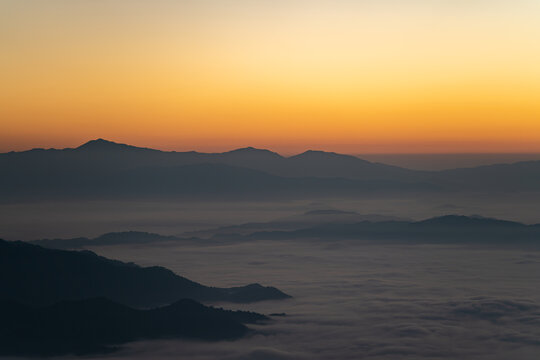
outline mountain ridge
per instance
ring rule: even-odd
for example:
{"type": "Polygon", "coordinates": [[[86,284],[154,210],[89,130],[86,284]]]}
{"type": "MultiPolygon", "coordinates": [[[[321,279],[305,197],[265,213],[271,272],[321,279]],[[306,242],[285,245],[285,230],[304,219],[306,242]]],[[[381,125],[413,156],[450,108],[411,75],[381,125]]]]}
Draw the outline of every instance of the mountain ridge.
{"type": "Polygon", "coordinates": [[[189,298],[199,301],[255,302],[265,300],[276,300],[289,298],[290,296],[273,287],[265,287],[256,283],[241,287],[223,288],[205,286],[178,275],[166,268],[157,266],[145,267],[106,258],[87,250],[81,251],[71,251],[46,248],[25,242],[0,240],[0,299],[9,298],[30,305],[45,305],[64,300],[73,300],[103,296],[120,303],[135,307],[149,307],[171,303],[182,298],[189,298]]]}
{"type": "MultiPolygon", "coordinates": [[[[474,216],[452,215],[444,215],[419,221],[392,221],[374,222],[364,221],[356,223],[342,224],[327,224],[289,231],[259,231],[243,236],[243,240],[280,240],[303,239],[315,239],[331,241],[341,239],[375,241],[387,241],[401,243],[411,243],[478,245],[498,245],[509,246],[517,244],[540,247],[540,224],[527,225],[519,222],[474,216]]],[[[221,236],[222,240],[227,238],[221,236]]]]}
{"type": "Polygon", "coordinates": [[[38,149],[0,154],[0,167],[4,175],[0,179],[0,194],[4,201],[13,201],[26,197],[39,200],[41,196],[52,198],[60,196],[67,198],[83,195],[107,197],[116,194],[120,196],[155,196],[158,188],[163,188],[162,196],[203,196],[218,193],[210,189],[220,189],[220,196],[301,197],[336,197],[373,192],[453,192],[460,191],[483,192],[509,192],[540,191],[540,161],[531,161],[438,171],[419,171],[368,161],[355,156],[317,150],[309,150],[287,158],[270,150],[245,147],[221,153],[181,152],[172,152],[133,146],[96,138],[76,148],[56,149],[38,149]],[[184,180],[190,178],[189,188],[181,189],[184,180]],[[172,183],[172,177],[178,181],[178,186],[172,183]],[[126,192],[131,186],[133,193],[126,192]]]}
{"type": "Polygon", "coordinates": [[[251,312],[226,310],[205,306],[190,299],[182,299],[163,307],[142,310],[129,307],[104,298],[100,297],[77,300],[61,301],[47,306],[33,307],[7,300],[0,300],[0,356],[29,356],[82,355],[115,351],[123,343],[145,339],[176,338],[188,338],[208,341],[227,340],[235,340],[251,332],[244,324],[257,323],[269,320],[266,316],[251,312]]]}
{"type": "MultiPolygon", "coordinates": [[[[30,241],[30,243],[58,249],[75,249],[87,246],[100,246],[135,243],[141,243],[137,237],[142,234],[148,238],[148,242],[170,241],[182,244],[214,245],[254,240],[276,240],[310,238],[333,239],[349,238],[368,239],[404,239],[408,241],[414,239],[425,242],[456,239],[461,242],[475,244],[479,242],[489,243],[491,237],[496,244],[508,239],[509,244],[514,240],[535,243],[537,238],[540,246],[540,224],[524,224],[519,222],[472,215],[468,216],[452,214],[433,217],[422,220],[413,220],[370,214],[361,221],[347,220],[341,221],[331,218],[319,223],[289,223],[278,220],[255,223],[248,223],[190,232],[183,237],[166,236],[150,233],[128,232],[108,233],[93,239],[84,238],[62,239],[46,239],[30,241]],[[129,237],[136,233],[136,238],[129,237]]],[[[350,212],[342,212],[341,216],[348,216],[350,212]]]]}

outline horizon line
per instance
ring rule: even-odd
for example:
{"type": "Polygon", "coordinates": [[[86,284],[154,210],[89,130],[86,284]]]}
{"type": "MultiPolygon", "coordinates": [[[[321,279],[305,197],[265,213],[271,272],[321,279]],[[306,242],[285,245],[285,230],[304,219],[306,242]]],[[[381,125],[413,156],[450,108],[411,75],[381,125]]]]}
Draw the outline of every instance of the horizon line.
{"type": "Polygon", "coordinates": [[[540,155],[540,151],[518,151],[498,152],[481,151],[475,152],[471,151],[455,152],[365,152],[340,152],[318,148],[308,148],[299,152],[289,152],[291,151],[279,152],[270,148],[253,146],[249,145],[236,147],[231,147],[218,151],[206,151],[194,149],[190,150],[171,150],[116,141],[98,137],[86,141],[75,147],[35,147],[19,150],[10,150],[2,152],[0,154],[17,153],[38,150],[73,150],[93,142],[102,141],[110,144],[127,146],[135,148],[153,150],[164,152],[181,153],[194,152],[206,154],[211,154],[226,153],[241,150],[245,150],[250,149],[262,151],[268,151],[283,156],[289,157],[302,154],[310,151],[355,156],[369,155],[374,156],[407,156],[430,155],[508,155],[540,155]]]}

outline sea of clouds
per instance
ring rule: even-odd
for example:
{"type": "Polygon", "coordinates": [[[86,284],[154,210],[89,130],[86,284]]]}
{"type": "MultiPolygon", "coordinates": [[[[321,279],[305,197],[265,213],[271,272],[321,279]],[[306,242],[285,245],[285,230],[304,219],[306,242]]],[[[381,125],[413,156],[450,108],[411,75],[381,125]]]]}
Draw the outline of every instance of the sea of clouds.
{"type": "Polygon", "coordinates": [[[540,289],[537,285],[540,277],[540,253],[516,248],[467,247],[447,245],[413,245],[299,241],[291,242],[259,241],[218,246],[187,246],[171,245],[127,247],[119,246],[94,249],[100,254],[145,265],[163,265],[188,278],[213,286],[233,286],[255,282],[276,286],[295,297],[291,300],[246,304],[215,304],[228,308],[239,308],[266,313],[287,313],[284,317],[274,317],[270,324],[253,326],[254,334],[238,341],[212,343],[195,341],[169,340],[133,343],[106,358],[115,359],[188,359],[197,360],[222,359],[226,360],[347,359],[537,359],[540,352],[540,289]]]}

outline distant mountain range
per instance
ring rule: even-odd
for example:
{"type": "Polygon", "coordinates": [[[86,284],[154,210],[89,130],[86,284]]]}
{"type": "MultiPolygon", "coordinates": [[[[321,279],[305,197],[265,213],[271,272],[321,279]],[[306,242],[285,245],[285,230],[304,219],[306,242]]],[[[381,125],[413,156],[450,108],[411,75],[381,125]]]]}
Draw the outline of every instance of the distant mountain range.
{"type": "Polygon", "coordinates": [[[325,241],[344,240],[358,240],[409,243],[488,244],[505,245],[540,245],[540,224],[528,225],[517,222],[474,216],[448,215],[418,221],[375,215],[362,215],[351,212],[341,212],[333,210],[321,210],[298,216],[293,216],[270,222],[252,223],[191,232],[178,237],[136,232],[127,232],[109,233],[93,239],[84,238],[64,239],[50,239],[36,240],[32,242],[46,247],[70,249],[85,247],[140,243],[173,242],[184,244],[215,245],[223,243],[264,240],[316,239],[325,241]]]}
{"type": "Polygon", "coordinates": [[[338,177],[367,180],[379,179],[398,175],[415,174],[416,172],[402,168],[376,163],[372,163],[353,156],[320,151],[308,151],[292,157],[284,157],[274,152],[249,147],[222,153],[178,152],[168,152],[116,143],[98,138],[73,149],[35,149],[27,151],[0,154],[0,166],[9,168],[13,166],[31,169],[46,168],[60,170],[66,166],[79,170],[85,170],[89,173],[96,170],[124,170],[143,167],[174,167],[197,164],[220,164],[257,170],[278,176],[291,177],[338,177]],[[47,160],[47,164],[42,163],[47,160]]]}
{"type": "Polygon", "coordinates": [[[122,343],[144,339],[174,338],[178,337],[205,340],[231,340],[239,338],[247,334],[250,330],[243,323],[253,323],[269,320],[266,316],[257,313],[238,311],[229,311],[205,306],[192,300],[184,299],[164,307],[145,310],[134,309],[103,298],[91,298],[82,300],[64,301],[51,305],[37,308],[7,300],[0,300],[0,356],[38,356],[81,355],[114,351],[122,343]]]}
{"type": "Polygon", "coordinates": [[[285,157],[270,151],[251,148],[245,148],[223,153],[169,152],[131,146],[98,139],[73,149],[38,149],[0,154],[0,198],[7,201],[95,198],[168,198],[173,197],[203,199],[228,198],[274,198],[279,197],[300,198],[333,196],[338,197],[362,194],[385,193],[458,191],[540,191],[540,160],[506,165],[495,165],[433,172],[412,170],[366,161],[353,156],[312,150],[290,157],[285,157]]]}
{"type": "MultiPolygon", "coordinates": [[[[470,244],[477,245],[481,244],[494,245],[540,245],[540,225],[528,225],[517,222],[474,216],[447,215],[432,218],[421,221],[393,221],[371,222],[367,221],[345,224],[323,224],[307,228],[288,231],[262,231],[243,236],[244,241],[267,239],[276,240],[305,239],[318,239],[330,241],[342,239],[410,243],[421,243],[470,244]]],[[[224,242],[227,238],[229,235],[221,237],[224,242]]]]}
{"type": "Polygon", "coordinates": [[[170,304],[180,299],[187,298],[202,301],[254,302],[256,301],[286,299],[290,296],[273,287],[264,287],[258,284],[229,288],[218,288],[205,286],[182,277],[163,267],[141,267],[131,263],[126,263],[101,257],[89,251],[71,251],[48,249],[39,246],[21,242],[11,242],[0,240],[0,299],[8,299],[30,305],[41,306],[53,304],[59,301],[84,299],[98,297],[105,297],[113,301],[130,306],[139,307],[149,307],[170,304]]]}
{"type": "MultiPolygon", "coordinates": [[[[334,209],[320,209],[308,211],[297,215],[284,217],[266,222],[256,222],[233,225],[210,229],[201,230],[189,232],[182,235],[183,241],[198,241],[198,243],[218,242],[220,237],[231,235],[247,235],[257,231],[290,230],[296,230],[324,224],[348,224],[366,221],[371,222],[402,221],[410,221],[410,219],[394,216],[371,214],[362,214],[352,211],[346,211],[334,209]]],[[[56,242],[60,245],[63,243],[56,242]]]]}
{"type": "Polygon", "coordinates": [[[409,221],[409,219],[398,217],[373,214],[361,214],[351,211],[343,211],[332,209],[321,209],[306,212],[298,215],[284,217],[268,222],[257,222],[234,225],[189,232],[176,236],[166,236],[148,232],[130,231],[107,233],[94,238],[81,237],[68,239],[44,239],[29,241],[33,244],[56,249],[76,249],[100,246],[156,243],[161,242],[180,242],[184,244],[211,245],[218,244],[222,236],[230,240],[231,236],[248,235],[254,232],[278,230],[295,230],[323,224],[348,224],[366,221],[372,222],[403,221],[409,221]]]}

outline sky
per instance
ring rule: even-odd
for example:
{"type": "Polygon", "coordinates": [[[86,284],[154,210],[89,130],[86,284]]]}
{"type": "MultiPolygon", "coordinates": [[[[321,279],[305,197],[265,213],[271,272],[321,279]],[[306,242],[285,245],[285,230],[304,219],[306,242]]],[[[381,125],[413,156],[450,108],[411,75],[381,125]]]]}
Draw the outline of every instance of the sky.
{"type": "Polygon", "coordinates": [[[168,150],[221,151],[248,145],[286,153],[298,152],[311,148],[351,153],[495,153],[540,152],[540,0],[205,0],[108,0],[0,0],[0,152],[38,147],[75,147],[90,139],[99,138],[168,150]]]}

